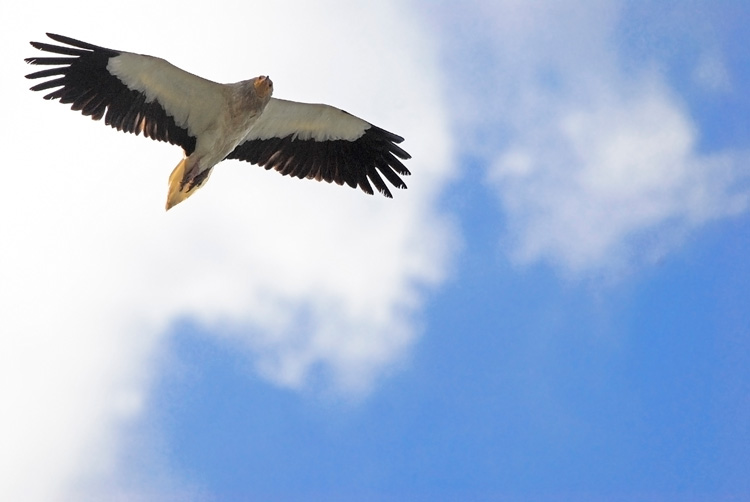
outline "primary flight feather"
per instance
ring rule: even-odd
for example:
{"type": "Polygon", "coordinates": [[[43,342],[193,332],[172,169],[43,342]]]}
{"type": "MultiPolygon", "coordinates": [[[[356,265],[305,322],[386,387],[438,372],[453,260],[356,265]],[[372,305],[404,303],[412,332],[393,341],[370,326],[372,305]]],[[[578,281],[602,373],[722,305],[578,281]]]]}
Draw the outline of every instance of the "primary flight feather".
{"type": "Polygon", "coordinates": [[[48,37],[62,45],[31,41],[33,48],[60,56],[26,58],[27,63],[51,67],[25,76],[30,79],[48,79],[30,88],[35,91],[53,90],[43,97],[71,105],[72,109],[124,132],[139,134],[182,147],[185,154],[170,176],[166,208],[170,208],[186,199],[206,183],[214,166],[225,159],[238,159],[279,171],[281,174],[359,187],[368,194],[373,194],[372,185],[387,198],[393,196],[383,178],[397,188],[407,188],[400,176],[411,174],[399,159],[407,160],[411,156],[397,145],[404,139],[341,110],[324,104],[308,104],[272,98],[273,84],[269,77],[263,76],[231,84],[219,84],[186,72],[160,58],[104,48],[64,36],[47,33],[48,37]]]}

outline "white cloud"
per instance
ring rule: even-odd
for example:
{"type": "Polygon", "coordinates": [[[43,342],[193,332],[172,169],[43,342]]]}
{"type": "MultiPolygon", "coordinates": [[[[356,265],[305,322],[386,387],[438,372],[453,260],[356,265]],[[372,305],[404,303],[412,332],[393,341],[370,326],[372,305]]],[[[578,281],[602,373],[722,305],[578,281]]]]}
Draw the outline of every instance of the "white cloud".
{"type": "MultiPolygon", "coordinates": [[[[702,152],[699,146],[700,130],[683,101],[674,93],[656,61],[643,61],[641,66],[623,63],[620,3],[591,1],[508,2],[476,2],[464,11],[457,33],[446,41],[452,45],[458,67],[476,73],[471,80],[478,82],[464,98],[458,112],[471,136],[479,129],[481,143],[471,145],[491,164],[489,177],[504,210],[509,231],[503,238],[511,255],[520,263],[548,262],[574,274],[617,268],[662,254],[685,233],[712,219],[736,214],[748,208],[748,152],[702,152]],[[473,51],[477,60],[464,57],[473,51]]],[[[719,56],[713,55],[696,69],[695,78],[704,86],[717,89],[727,85],[728,76],[719,56]]]]}
{"type": "Polygon", "coordinates": [[[700,155],[696,153],[696,133],[686,114],[662,88],[643,84],[638,95],[626,97],[592,96],[591,103],[556,113],[545,127],[542,137],[531,141],[521,138],[497,158],[490,177],[500,191],[504,206],[513,217],[518,239],[513,255],[522,262],[545,260],[559,264],[573,272],[622,265],[630,261],[634,252],[642,252],[646,256],[662,252],[662,247],[687,230],[712,218],[735,214],[747,207],[748,193],[732,194],[731,188],[736,180],[733,171],[740,159],[718,155],[700,155]]]}
{"type": "Polygon", "coordinates": [[[146,406],[150,382],[158,375],[166,337],[175,319],[187,317],[216,333],[220,341],[247,351],[261,374],[282,385],[301,389],[319,371],[338,392],[360,394],[402,360],[418,335],[424,290],[441,282],[452,250],[452,231],[434,203],[449,173],[450,144],[439,99],[438,76],[431,42],[409,14],[396,4],[339,3],[249,6],[243,3],[205,13],[180,2],[177,20],[168,3],[149,4],[149,16],[142,17],[137,4],[117,13],[118,23],[138,25],[136,30],[115,30],[89,22],[64,21],[61,10],[102,11],[100,4],[77,4],[34,6],[34,12],[16,12],[18,23],[3,33],[3,60],[17,62],[1,75],[3,94],[13,96],[2,133],[11,145],[5,154],[4,196],[0,199],[2,246],[0,253],[0,304],[4,305],[0,346],[0,397],[4,411],[0,424],[0,498],[10,500],[55,500],[103,482],[121,483],[123,430],[146,406]],[[54,31],[104,45],[163,56],[188,70],[221,81],[234,81],[260,74],[272,75],[278,97],[332,103],[408,138],[404,146],[413,156],[408,191],[395,193],[395,200],[367,196],[351,189],[286,178],[231,161],[218,167],[206,188],[167,214],[162,211],[167,176],[181,156],[177,148],[117,133],[27,91],[22,60],[34,53],[25,41],[42,37],[44,31],[54,31]],[[194,33],[177,24],[200,17],[214,31],[194,33]],[[224,18],[228,7],[237,16],[224,18]]]}

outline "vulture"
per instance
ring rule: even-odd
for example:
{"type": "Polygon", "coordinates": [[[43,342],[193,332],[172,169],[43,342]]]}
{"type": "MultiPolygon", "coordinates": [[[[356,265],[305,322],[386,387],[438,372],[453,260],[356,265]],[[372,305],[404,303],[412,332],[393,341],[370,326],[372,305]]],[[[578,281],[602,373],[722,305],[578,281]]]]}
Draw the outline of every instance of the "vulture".
{"type": "Polygon", "coordinates": [[[213,168],[226,158],[246,161],[286,175],[358,187],[368,194],[373,194],[373,186],[386,197],[393,197],[384,179],[397,188],[406,188],[401,177],[411,174],[402,162],[411,156],[399,146],[403,138],[335,107],[323,104],[311,104],[273,98],[273,83],[267,75],[229,84],[220,84],[189,73],[160,58],[101,47],[60,35],[47,33],[48,38],[63,45],[31,41],[33,47],[52,56],[26,58],[28,64],[50,67],[25,76],[29,79],[44,79],[30,89],[34,91],[51,91],[43,98],[71,105],[72,109],[123,132],[136,134],[182,147],[183,157],[170,175],[166,210],[186,199],[206,183],[213,168]]]}

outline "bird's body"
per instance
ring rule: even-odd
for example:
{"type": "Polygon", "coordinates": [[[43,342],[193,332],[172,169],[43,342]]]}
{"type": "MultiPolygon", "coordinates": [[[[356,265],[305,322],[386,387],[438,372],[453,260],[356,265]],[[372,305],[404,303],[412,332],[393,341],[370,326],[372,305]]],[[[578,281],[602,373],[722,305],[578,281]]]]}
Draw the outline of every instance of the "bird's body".
{"type": "Polygon", "coordinates": [[[166,208],[167,210],[185,199],[206,183],[213,167],[224,159],[242,142],[263,112],[271,98],[272,84],[268,77],[259,77],[254,79],[220,86],[215,94],[219,99],[219,106],[210,110],[196,127],[195,135],[196,139],[195,151],[181,160],[170,176],[166,208]],[[224,113],[217,113],[216,110],[224,110],[224,113]]]}
{"type": "Polygon", "coordinates": [[[29,74],[26,78],[58,77],[33,86],[32,90],[57,89],[44,97],[72,104],[72,108],[125,132],[130,132],[181,146],[185,155],[170,175],[167,209],[187,198],[206,182],[214,166],[225,159],[245,160],[288,175],[357,186],[367,193],[373,193],[370,182],[388,198],[392,195],[380,175],[399,188],[406,188],[399,175],[409,175],[408,171],[399,159],[409,159],[409,155],[397,145],[404,139],[329,105],[300,103],[272,98],[273,86],[270,77],[262,76],[231,84],[220,84],[191,74],[160,58],[103,48],[58,35],[47,34],[51,38],[68,46],[31,42],[36,49],[70,57],[27,58],[28,63],[56,67],[29,74]]]}

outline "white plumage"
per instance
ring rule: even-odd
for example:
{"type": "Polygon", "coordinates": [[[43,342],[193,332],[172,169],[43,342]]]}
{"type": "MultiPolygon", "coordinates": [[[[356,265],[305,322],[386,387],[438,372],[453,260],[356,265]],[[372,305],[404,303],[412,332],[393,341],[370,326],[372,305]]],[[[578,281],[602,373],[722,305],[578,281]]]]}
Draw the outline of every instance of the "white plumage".
{"type": "Polygon", "coordinates": [[[72,105],[71,108],[124,132],[130,132],[181,146],[185,155],[170,176],[167,209],[186,199],[206,182],[214,166],[225,159],[244,160],[287,175],[357,186],[369,194],[373,193],[371,182],[384,196],[391,197],[391,193],[381,175],[396,188],[406,188],[399,175],[408,175],[409,171],[399,159],[410,159],[409,155],[397,145],[402,138],[332,106],[300,103],[272,98],[273,86],[270,78],[263,76],[231,84],[219,84],[186,72],[160,58],[104,48],[62,36],[48,33],[49,38],[66,45],[30,42],[38,50],[64,56],[27,58],[28,63],[53,67],[25,76],[31,79],[54,77],[32,87],[34,91],[56,89],[43,97],[72,105]]]}

